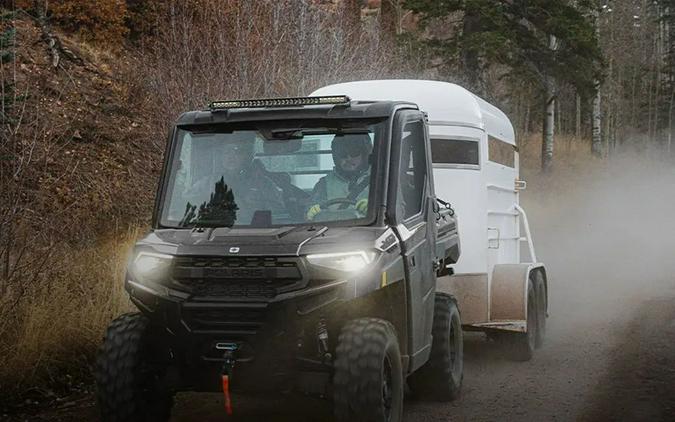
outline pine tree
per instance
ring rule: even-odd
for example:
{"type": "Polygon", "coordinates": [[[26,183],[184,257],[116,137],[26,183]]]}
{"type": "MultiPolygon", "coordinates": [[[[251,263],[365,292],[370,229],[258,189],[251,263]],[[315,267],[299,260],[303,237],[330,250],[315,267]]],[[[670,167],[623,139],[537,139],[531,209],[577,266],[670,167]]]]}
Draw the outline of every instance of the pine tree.
{"type": "MultiPolygon", "coordinates": [[[[460,18],[460,25],[446,33],[428,40],[430,45],[445,62],[458,64],[465,75],[470,89],[488,97],[482,77],[491,65],[497,64],[506,67],[511,74],[535,84],[545,96],[546,113],[552,113],[556,94],[556,87],[565,84],[573,85],[583,96],[591,96],[595,90],[597,81],[601,79],[603,62],[594,26],[588,15],[594,3],[589,0],[578,0],[574,5],[565,0],[406,0],[405,6],[421,15],[423,24],[434,21],[451,22],[460,18]]],[[[552,138],[544,140],[551,143],[542,147],[544,168],[549,168],[552,155],[552,138]]],[[[553,133],[552,127],[544,127],[544,133],[553,133]]],[[[547,116],[546,122],[553,122],[553,116],[547,116]]]]}

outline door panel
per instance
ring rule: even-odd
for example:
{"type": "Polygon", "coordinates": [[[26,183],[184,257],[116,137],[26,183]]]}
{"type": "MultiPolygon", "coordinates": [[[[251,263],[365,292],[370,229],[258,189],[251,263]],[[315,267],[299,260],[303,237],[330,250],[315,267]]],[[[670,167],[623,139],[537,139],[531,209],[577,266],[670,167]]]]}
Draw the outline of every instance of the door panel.
{"type": "Polygon", "coordinates": [[[433,321],[434,298],[436,278],[433,267],[435,224],[430,224],[433,212],[429,198],[432,191],[429,178],[429,163],[428,136],[421,112],[405,111],[399,113],[395,126],[392,167],[390,171],[391,179],[388,209],[393,211],[391,217],[396,224],[396,231],[401,243],[401,251],[405,267],[408,316],[410,363],[409,368],[412,372],[428,360],[431,344],[431,332],[433,321]]]}

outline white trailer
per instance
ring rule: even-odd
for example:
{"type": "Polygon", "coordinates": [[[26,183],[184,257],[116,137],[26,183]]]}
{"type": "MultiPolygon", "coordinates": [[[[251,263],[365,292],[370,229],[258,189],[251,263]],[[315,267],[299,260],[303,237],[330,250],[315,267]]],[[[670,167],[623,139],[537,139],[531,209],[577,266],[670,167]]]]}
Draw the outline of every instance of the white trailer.
{"type": "Polygon", "coordinates": [[[427,115],[437,196],[451,203],[458,216],[461,254],[458,262],[451,266],[454,274],[438,278],[438,290],[452,294],[458,301],[465,330],[485,331],[492,337],[512,340],[517,358],[527,360],[543,341],[547,311],[547,278],[544,265],[537,260],[526,214],[519,204],[519,194],[526,184],[519,178],[519,155],[512,124],[502,111],[458,85],[444,82],[419,80],[374,80],[344,83],[327,86],[313,92],[311,96],[346,95],[356,101],[398,100],[416,103],[427,115]],[[527,245],[526,260],[521,254],[521,242],[527,245]]]}

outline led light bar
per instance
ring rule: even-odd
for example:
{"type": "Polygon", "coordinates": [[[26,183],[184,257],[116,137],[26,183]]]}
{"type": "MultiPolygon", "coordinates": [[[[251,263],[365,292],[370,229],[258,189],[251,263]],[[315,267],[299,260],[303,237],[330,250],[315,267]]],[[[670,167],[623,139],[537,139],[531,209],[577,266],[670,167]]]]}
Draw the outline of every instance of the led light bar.
{"type": "Polygon", "coordinates": [[[290,98],[259,99],[243,100],[235,100],[217,101],[213,102],[208,106],[211,111],[223,110],[237,108],[253,108],[276,107],[286,107],[312,105],[348,104],[349,104],[350,98],[344,94],[337,96],[298,97],[290,98]]]}

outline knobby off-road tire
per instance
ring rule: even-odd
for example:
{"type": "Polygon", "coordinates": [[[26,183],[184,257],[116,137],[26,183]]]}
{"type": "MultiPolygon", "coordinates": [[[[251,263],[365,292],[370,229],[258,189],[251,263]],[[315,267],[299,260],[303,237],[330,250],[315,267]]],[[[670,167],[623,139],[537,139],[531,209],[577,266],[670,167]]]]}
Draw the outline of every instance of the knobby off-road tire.
{"type": "Polygon", "coordinates": [[[546,330],[547,306],[547,293],[543,275],[539,270],[533,274],[532,278],[534,282],[537,304],[537,329],[536,333],[535,346],[537,349],[543,346],[546,330]]]}
{"type": "Polygon", "coordinates": [[[95,370],[95,376],[97,387],[97,398],[102,420],[108,422],[130,422],[165,421],[169,420],[173,399],[173,395],[161,385],[160,378],[166,366],[160,363],[162,357],[154,356],[151,364],[152,348],[156,346],[151,337],[149,319],[138,313],[124,314],[112,321],[106,332],[103,344],[99,350],[95,370]]]}
{"type": "Polygon", "coordinates": [[[538,323],[537,306],[537,297],[534,284],[534,280],[531,277],[528,281],[527,300],[527,331],[524,333],[509,334],[508,341],[509,354],[513,360],[520,361],[529,361],[533,356],[536,345],[538,323]]]}
{"type": "Polygon", "coordinates": [[[455,298],[442,293],[436,293],[435,299],[434,318],[432,331],[433,339],[430,357],[427,363],[408,377],[408,384],[416,397],[440,401],[450,401],[456,399],[460,393],[463,376],[463,338],[460,315],[455,298]]]}
{"type": "Polygon", "coordinates": [[[394,328],[389,322],[374,318],[363,318],[348,322],[341,330],[336,351],[336,358],[334,367],[333,392],[335,418],[337,422],[398,422],[402,419],[404,384],[398,340],[394,328]]]}

